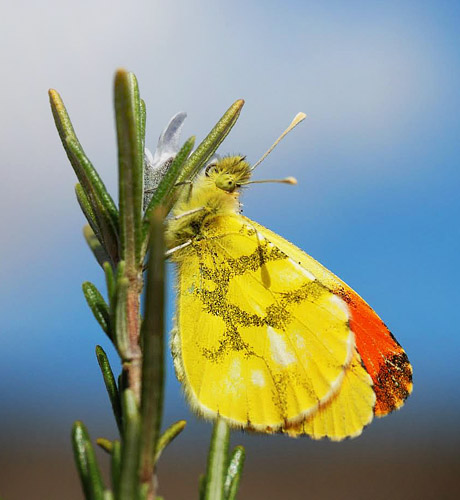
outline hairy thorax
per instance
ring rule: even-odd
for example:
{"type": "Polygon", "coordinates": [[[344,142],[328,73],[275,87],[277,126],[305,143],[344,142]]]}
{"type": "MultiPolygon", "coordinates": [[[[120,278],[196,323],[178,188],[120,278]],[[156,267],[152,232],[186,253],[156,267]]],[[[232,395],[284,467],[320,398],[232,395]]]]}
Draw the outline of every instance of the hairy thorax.
{"type": "Polygon", "coordinates": [[[228,192],[216,187],[214,180],[209,178],[202,174],[191,186],[186,185],[181,188],[180,196],[172,211],[172,217],[168,222],[166,233],[166,244],[168,249],[174,248],[192,240],[200,239],[204,237],[203,231],[206,226],[216,217],[238,213],[239,207],[239,198],[238,191],[228,192]]]}

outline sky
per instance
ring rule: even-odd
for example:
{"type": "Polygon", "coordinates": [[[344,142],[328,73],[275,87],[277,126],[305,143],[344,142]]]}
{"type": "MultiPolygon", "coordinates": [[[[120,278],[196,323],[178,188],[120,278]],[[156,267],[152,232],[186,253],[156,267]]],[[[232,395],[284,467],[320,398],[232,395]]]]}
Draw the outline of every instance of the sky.
{"type": "MultiPolygon", "coordinates": [[[[458,391],[460,335],[456,324],[459,274],[460,91],[460,3],[451,1],[321,2],[299,1],[123,1],[35,2],[20,0],[3,8],[0,35],[2,78],[0,130],[1,143],[0,226],[2,237],[0,268],[1,425],[13,435],[21,433],[39,441],[40,433],[54,432],[53,439],[66,441],[72,421],[81,417],[97,432],[108,427],[109,409],[93,350],[98,342],[107,349],[116,367],[116,357],[85,304],[80,284],[87,279],[103,287],[103,277],[81,237],[84,221],[73,194],[76,180],[59,141],[49,107],[47,89],[59,90],[84,148],[115,198],[117,169],[112,88],[114,71],[121,66],[136,73],[147,108],[147,145],[153,150],[159,134],[172,115],[181,110],[188,113],[182,136],[202,139],[231,103],[240,97],[246,100],[240,119],[218,152],[244,154],[254,163],[300,110],[308,116],[277,148],[258,169],[256,178],[296,176],[298,186],[254,185],[244,193],[244,214],[275,231],[308,252],[349,284],[374,307],[406,350],[414,368],[414,392],[402,410],[376,424],[376,436],[396,435],[415,436],[441,430],[448,436],[460,414],[458,391]]],[[[185,403],[168,357],[165,419],[189,418],[200,432],[209,433],[208,425],[196,423],[185,403]]],[[[173,269],[169,270],[168,319],[174,314],[173,269]]]]}

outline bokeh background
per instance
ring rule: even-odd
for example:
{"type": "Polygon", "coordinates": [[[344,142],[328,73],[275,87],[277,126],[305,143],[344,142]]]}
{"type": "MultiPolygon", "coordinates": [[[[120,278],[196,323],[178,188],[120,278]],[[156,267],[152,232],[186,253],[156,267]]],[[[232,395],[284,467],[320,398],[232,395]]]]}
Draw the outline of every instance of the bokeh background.
{"type": "MultiPolygon", "coordinates": [[[[402,410],[369,426],[360,438],[339,444],[233,433],[231,441],[247,446],[247,462],[240,499],[382,499],[457,498],[460,494],[459,295],[460,67],[460,3],[456,1],[240,1],[43,1],[19,1],[3,3],[0,25],[1,82],[0,99],[1,182],[0,311],[0,496],[6,500],[83,498],[73,465],[69,436],[72,421],[82,418],[93,436],[115,437],[116,432],[93,350],[98,342],[117,360],[86,306],[79,284],[88,279],[102,286],[102,275],[80,235],[84,221],[73,195],[75,178],[60,144],[49,109],[47,91],[50,86],[61,92],[84,148],[116,197],[116,151],[112,99],[112,80],[115,69],[122,66],[136,73],[148,110],[147,143],[153,150],[160,132],[174,112],[188,111],[183,138],[195,133],[200,140],[236,98],[247,100],[240,119],[219,152],[242,153],[255,162],[300,109],[309,116],[258,169],[258,178],[296,175],[299,186],[259,185],[245,192],[244,213],[296,243],[352,285],[379,313],[405,347],[414,366],[414,392],[402,410]]],[[[168,354],[165,423],[185,417],[190,425],[165,454],[159,469],[160,491],[168,500],[197,498],[198,474],[204,471],[211,426],[194,418],[185,403],[168,354]]],[[[168,317],[173,315],[173,291],[169,292],[168,317]]]]}

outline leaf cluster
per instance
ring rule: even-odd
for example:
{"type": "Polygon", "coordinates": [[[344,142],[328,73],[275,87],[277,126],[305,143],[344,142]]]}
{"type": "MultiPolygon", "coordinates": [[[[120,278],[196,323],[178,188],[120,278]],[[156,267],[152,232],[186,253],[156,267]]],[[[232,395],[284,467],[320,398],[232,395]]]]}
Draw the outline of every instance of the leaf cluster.
{"type": "MultiPolygon", "coordinates": [[[[81,286],[91,312],[119,354],[122,370],[116,378],[104,348],[96,345],[96,355],[119,433],[119,439],[98,438],[96,443],[111,456],[111,485],[104,484],[88,432],[82,421],[75,422],[72,431],[74,454],[85,497],[96,500],[156,499],[155,471],[157,463],[163,451],[186,426],[184,419],[174,423],[161,433],[164,379],[164,312],[165,292],[164,221],[175,202],[179,185],[192,179],[212,156],[235,123],[244,104],[241,99],[232,105],[192,154],[195,138],[191,137],[184,143],[158,186],[147,207],[143,207],[146,110],[135,75],[120,69],[115,75],[114,98],[118,151],[118,207],[80,144],[60,95],[54,90],[49,91],[51,107],[58,133],[78,180],[75,190],[77,200],[88,223],[83,230],[84,236],[95,258],[104,271],[106,284],[106,299],[93,283],[87,281],[81,286]],[[142,293],[144,297],[144,316],[139,312],[142,293]]],[[[228,458],[228,427],[223,421],[217,420],[211,442],[207,474],[200,480],[200,499],[235,499],[244,460],[244,450],[238,446],[228,458]]]]}

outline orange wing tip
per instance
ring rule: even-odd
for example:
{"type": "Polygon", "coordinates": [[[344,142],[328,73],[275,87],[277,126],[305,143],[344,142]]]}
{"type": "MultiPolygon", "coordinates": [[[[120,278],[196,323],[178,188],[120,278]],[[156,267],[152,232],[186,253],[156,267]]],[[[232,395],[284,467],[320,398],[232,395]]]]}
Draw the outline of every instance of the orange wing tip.
{"type": "Polygon", "coordinates": [[[384,363],[380,366],[379,372],[374,383],[374,390],[377,397],[377,401],[374,412],[377,417],[382,417],[402,407],[413,389],[412,374],[413,372],[412,367],[405,352],[401,348],[401,351],[386,359],[384,363]]]}
{"type": "Polygon", "coordinates": [[[412,368],[405,352],[383,322],[375,312],[359,295],[346,285],[340,285],[333,290],[348,303],[351,313],[350,325],[355,335],[357,348],[366,370],[372,378],[377,399],[375,407],[375,416],[382,417],[402,407],[405,401],[412,391],[412,368]]]}

